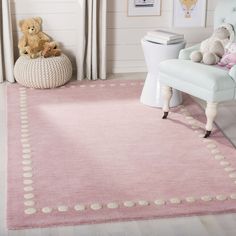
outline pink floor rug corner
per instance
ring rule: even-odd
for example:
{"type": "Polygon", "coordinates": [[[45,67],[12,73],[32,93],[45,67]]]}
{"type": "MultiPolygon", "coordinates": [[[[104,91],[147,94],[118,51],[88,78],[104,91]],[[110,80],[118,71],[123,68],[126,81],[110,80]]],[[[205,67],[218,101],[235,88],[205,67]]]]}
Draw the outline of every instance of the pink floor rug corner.
{"type": "Polygon", "coordinates": [[[86,224],[117,221],[210,214],[229,212],[236,212],[236,150],[216,126],[211,139],[203,139],[205,117],[203,111],[190,97],[184,96],[184,104],[172,110],[168,120],[161,120],[162,110],[141,105],[139,99],[144,83],[140,81],[109,80],[92,82],[72,82],[63,87],[51,90],[38,90],[25,88],[18,85],[10,85],[7,90],[8,122],[8,183],[7,222],[9,229],[16,229],[53,226],[86,224]]]}

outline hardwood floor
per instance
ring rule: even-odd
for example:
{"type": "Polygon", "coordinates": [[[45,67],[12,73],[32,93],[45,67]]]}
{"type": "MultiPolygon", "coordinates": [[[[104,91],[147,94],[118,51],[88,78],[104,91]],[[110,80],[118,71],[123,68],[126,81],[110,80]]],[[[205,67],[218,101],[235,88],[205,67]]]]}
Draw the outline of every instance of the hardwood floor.
{"type": "MultiPolygon", "coordinates": [[[[141,221],[92,225],[87,225],[72,227],[63,227],[53,228],[35,229],[8,231],[5,224],[6,200],[6,164],[7,158],[6,151],[6,137],[7,133],[6,124],[6,83],[0,85],[0,236],[80,236],[236,236],[236,214],[200,216],[182,218],[141,221]]],[[[220,104],[218,116],[216,121],[218,126],[223,130],[225,134],[236,147],[236,102],[220,104]]],[[[120,78],[124,79],[129,78],[135,78],[144,79],[144,74],[132,74],[128,75],[120,75],[110,77],[112,78],[120,78]]],[[[204,106],[204,102],[200,101],[199,102],[204,106]]]]}

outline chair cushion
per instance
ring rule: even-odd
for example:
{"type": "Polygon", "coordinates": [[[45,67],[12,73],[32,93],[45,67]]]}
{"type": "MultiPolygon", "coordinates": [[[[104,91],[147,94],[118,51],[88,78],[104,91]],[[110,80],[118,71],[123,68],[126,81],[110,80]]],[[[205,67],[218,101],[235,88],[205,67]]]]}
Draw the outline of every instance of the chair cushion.
{"type": "Polygon", "coordinates": [[[236,84],[229,74],[228,70],[223,69],[215,66],[210,66],[194,62],[187,60],[174,59],[172,60],[167,60],[161,63],[160,64],[160,78],[161,82],[179,90],[190,93],[191,95],[200,97],[205,100],[212,101],[221,101],[230,100],[234,98],[236,84]],[[190,86],[192,89],[189,91],[190,86]],[[206,93],[206,95],[203,94],[206,93]]]}

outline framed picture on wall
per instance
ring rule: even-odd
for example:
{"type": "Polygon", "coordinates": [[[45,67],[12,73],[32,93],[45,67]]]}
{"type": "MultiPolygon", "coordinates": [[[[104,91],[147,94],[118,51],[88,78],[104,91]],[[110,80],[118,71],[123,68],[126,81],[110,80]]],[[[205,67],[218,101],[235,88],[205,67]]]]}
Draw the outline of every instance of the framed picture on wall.
{"type": "Polygon", "coordinates": [[[128,0],[128,16],[156,16],[161,15],[161,0],[128,0]]]}
{"type": "Polygon", "coordinates": [[[180,28],[201,27],[205,27],[206,23],[206,10],[207,0],[173,0],[173,27],[180,28]]]}

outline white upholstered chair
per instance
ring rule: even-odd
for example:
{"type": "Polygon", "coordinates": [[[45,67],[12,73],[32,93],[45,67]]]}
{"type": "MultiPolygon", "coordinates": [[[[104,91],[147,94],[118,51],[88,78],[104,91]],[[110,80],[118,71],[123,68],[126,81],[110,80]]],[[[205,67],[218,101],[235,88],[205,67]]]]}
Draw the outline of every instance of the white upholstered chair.
{"type": "MultiPolygon", "coordinates": [[[[163,109],[164,114],[163,119],[166,119],[170,110],[169,105],[172,94],[172,88],[176,89],[199,98],[204,100],[207,102],[206,113],[207,121],[205,138],[209,137],[212,131],[214,120],[217,114],[217,107],[218,103],[236,99],[236,64],[232,69],[228,71],[224,69],[213,66],[210,66],[190,61],[190,54],[195,50],[199,49],[200,44],[190,48],[184,49],[180,52],[179,59],[167,60],[160,64],[160,80],[163,85],[164,104],[163,109]]],[[[230,23],[236,30],[236,0],[220,0],[215,10],[214,23],[215,29],[223,23],[230,23]]]]}

